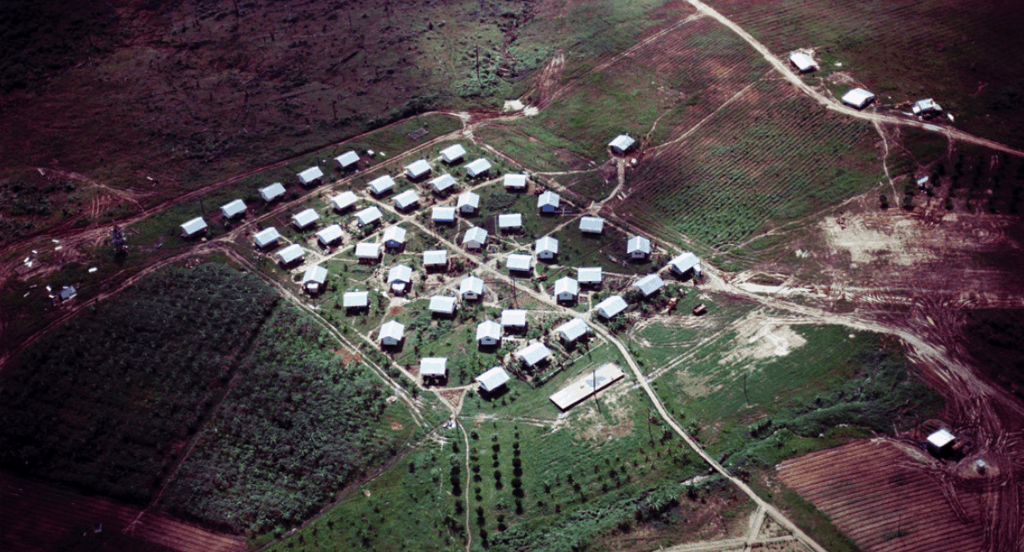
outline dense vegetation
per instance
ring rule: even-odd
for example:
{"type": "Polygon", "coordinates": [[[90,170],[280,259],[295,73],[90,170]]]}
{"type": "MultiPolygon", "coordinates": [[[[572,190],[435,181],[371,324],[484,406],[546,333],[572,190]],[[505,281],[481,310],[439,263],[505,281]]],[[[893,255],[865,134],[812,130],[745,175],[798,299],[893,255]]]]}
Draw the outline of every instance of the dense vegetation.
{"type": "Polygon", "coordinates": [[[0,375],[0,466],[64,482],[138,503],[149,499],[152,490],[232,376],[252,336],[276,305],[277,297],[255,276],[238,273],[225,265],[206,264],[193,269],[170,268],[148,276],[113,300],[74,319],[15,359],[0,375]]]}
{"type": "Polygon", "coordinates": [[[977,360],[976,365],[996,381],[1019,397],[1024,397],[1024,326],[1020,324],[1022,309],[983,309],[970,312],[965,330],[967,348],[970,354],[977,360]]]}

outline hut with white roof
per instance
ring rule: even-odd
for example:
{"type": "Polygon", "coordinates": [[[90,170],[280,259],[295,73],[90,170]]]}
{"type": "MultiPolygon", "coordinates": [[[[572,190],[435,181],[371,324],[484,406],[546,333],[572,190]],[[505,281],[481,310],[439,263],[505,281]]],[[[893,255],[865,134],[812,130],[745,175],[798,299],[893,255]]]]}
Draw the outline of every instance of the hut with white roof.
{"type": "Polygon", "coordinates": [[[272,184],[260,189],[259,192],[265,202],[270,203],[282,197],[285,193],[285,187],[280,182],[272,184]]]}
{"type": "Polygon", "coordinates": [[[404,167],[404,172],[407,178],[413,181],[418,181],[428,176],[431,172],[431,167],[427,161],[423,159],[420,159],[404,167]]]}
{"type": "Polygon", "coordinates": [[[622,155],[627,153],[632,149],[636,141],[626,134],[622,134],[613,139],[608,145],[612,152],[618,155],[622,155]]]}
{"type": "Polygon", "coordinates": [[[334,158],[340,170],[345,171],[357,168],[357,164],[359,160],[359,156],[357,152],[351,150],[334,158]]]}
{"type": "Polygon", "coordinates": [[[578,281],[570,277],[563,277],[556,281],[554,287],[554,293],[556,300],[561,303],[574,303],[578,300],[579,290],[579,286],[578,281]]]}
{"type": "Polygon", "coordinates": [[[638,260],[644,260],[650,257],[651,251],[651,240],[643,236],[633,236],[627,240],[627,253],[631,259],[638,260]]]}
{"type": "Polygon", "coordinates": [[[282,237],[275,227],[269,227],[257,232],[254,236],[254,243],[257,248],[264,249],[274,244],[282,237]]]}
{"type": "Polygon", "coordinates": [[[404,339],[404,332],[405,326],[394,320],[383,323],[380,329],[378,339],[383,347],[399,347],[404,339]]]}
{"type": "Polygon", "coordinates": [[[491,163],[487,159],[481,158],[473,161],[466,165],[466,172],[468,177],[472,179],[478,178],[487,175],[492,167],[491,163]]]}
{"type": "Polygon", "coordinates": [[[628,305],[622,297],[618,295],[614,295],[601,302],[596,306],[597,313],[605,319],[611,319],[627,309],[628,305]]]}
{"type": "Polygon", "coordinates": [[[311,208],[308,208],[292,216],[292,224],[299,230],[303,230],[312,225],[320,218],[315,209],[311,208]]]}
{"type": "Polygon", "coordinates": [[[535,241],[535,254],[539,260],[551,260],[557,257],[559,250],[559,243],[557,239],[550,236],[545,236],[535,241]]]}
{"type": "Polygon", "coordinates": [[[450,165],[462,161],[466,153],[466,151],[461,144],[454,144],[441,151],[440,156],[443,162],[450,165]]]}
{"type": "Polygon", "coordinates": [[[483,347],[492,347],[500,345],[502,337],[502,326],[493,320],[487,320],[478,324],[476,331],[476,339],[479,345],[483,347]]]}
{"type": "Polygon", "coordinates": [[[319,184],[323,178],[324,174],[318,166],[314,166],[306,169],[298,173],[297,177],[300,183],[304,186],[311,186],[319,184]]]}
{"type": "Polygon", "coordinates": [[[236,199],[224,205],[220,209],[223,217],[229,220],[245,214],[247,209],[246,205],[242,199],[236,199]]]}
{"type": "Polygon", "coordinates": [[[191,219],[180,225],[182,237],[187,239],[205,233],[208,228],[208,226],[202,216],[191,219]]]}
{"type": "Polygon", "coordinates": [[[505,174],[503,181],[504,187],[506,191],[517,192],[525,191],[527,188],[527,176],[523,174],[505,174]]]}
{"type": "Polygon", "coordinates": [[[448,193],[453,190],[456,184],[456,179],[449,174],[445,173],[431,180],[429,184],[432,189],[436,194],[443,195],[448,193]]]}
{"type": "Polygon", "coordinates": [[[864,89],[858,88],[853,88],[843,95],[841,101],[847,105],[858,109],[862,109],[871,103],[875,98],[874,94],[864,89]]]}
{"type": "Polygon", "coordinates": [[[506,371],[500,366],[495,366],[474,379],[479,383],[481,393],[492,394],[498,390],[506,386],[510,379],[506,371]]]}
{"type": "Polygon", "coordinates": [[[301,261],[304,257],[304,252],[299,244],[292,244],[277,252],[276,255],[280,264],[284,266],[290,265],[298,261],[301,261]]]}
{"type": "Polygon", "coordinates": [[[429,357],[420,359],[419,371],[424,384],[428,383],[428,379],[434,383],[442,383],[448,378],[447,361],[447,357],[429,357]]]}
{"type": "Polygon", "coordinates": [[[480,196],[473,192],[465,192],[458,197],[457,204],[457,209],[464,215],[474,214],[478,211],[480,203],[480,196]]]}
{"type": "Polygon", "coordinates": [[[358,199],[355,193],[351,191],[346,191],[330,199],[334,209],[340,213],[344,212],[355,205],[358,199]]]}
{"type": "Polygon", "coordinates": [[[371,181],[368,185],[369,190],[374,196],[379,197],[388,193],[394,189],[395,183],[391,176],[387,175],[383,175],[371,181]]]}
{"type": "Polygon", "coordinates": [[[330,247],[343,238],[344,232],[339,224],[333,224],[317,232],[317,240],[325,247],[330,247]]]}

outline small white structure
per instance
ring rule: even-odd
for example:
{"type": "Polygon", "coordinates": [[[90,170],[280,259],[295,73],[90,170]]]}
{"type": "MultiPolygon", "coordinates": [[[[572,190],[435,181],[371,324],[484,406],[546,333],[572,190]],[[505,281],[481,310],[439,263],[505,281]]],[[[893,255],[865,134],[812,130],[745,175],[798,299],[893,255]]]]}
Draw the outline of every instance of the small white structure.
{"type": "Polygon", "coordinates": [[[334,158],[340,170],[345,171],[351,169],[356,168],[359,160],[359,155],[354,151],[350,150],[334,158]]]}
{"type": "Polygon", "coordinates": [[[389,192],[394,189],[395,183],[391,176],[387,175],[383,175],[371,181],[368,185],[369,192],[375,196],[379,197],[389,192]]]}
{"type": "Polygon", "coordinates": [[[622,297],[618,295],[614,295],[599,303],[596,308],[599,315],[606,319],[610,319],[627,309],[628,305],[622,297]]]}
{"type": "Polygon", "coordinates": [[[472,275],[469,275],[461,280],[460,284],[459,293],[461,297],[464,301],[471,300],[477,300],[483,297],[485,281],[480,278],[472,275]]]}
{"type": "Polygon", "coordinates": [[[525,191],[527,188],[527,176],[522,174],[505,174],[503,181],[506,191],[525,191]]]}
{"type": "Polygon", "coordinates": [[[627,135],[623,134],[618,136],[609,143],[608,146],[614,154],[623,155],[632,149],[636,141],[627,135]]]}
{"type": "Polygon", "coordinates": [[[926,442],[927,447],[931,453],[937,456],[947,452],[955,440],[955,436],[951,432],[944,428],[940,429],[932,433],[927,437],[926,442]]]}
{"type": "Polygon", "coordinates": [[[553,259],[558,255],[559,247],[559,243],[557,239],[549,236],[545,236],[535,241],[535,253],[538,259],[548,260],[553,259]]]}
{"type": "Polygon", "coordinates": [[[221,212],[224,218],[229,219],[242,215],[246,212],[246,205],[242,199],[235,199],[221,207],[221,212]]]}
{"type": "Polygon", "coordinates": [[[942,107],[930,98],[917,101],[913,104],[912,111],[914,115],[920,116],[938,113],[942,112],[942,107]]]}
{"type": "Polygon", "coordinates": [[[656,274],[649,274],[634,283],[633,287],[642,293],[644,297],[649,297],[661,289],[664,285],[664,281],[656,274]]]}
{"type": "Polygon", "coordinates": [[[487,175],[492,167],[491,163],[485,159],[481,158],[473,161],[466,165],[466,173],[469,178],[476,178],[487,175]]]}
{"type": "Polygon", "coordinates": [[[589,286],[599,286],[602,282],[603,276],[601,267],[581,267],[577,269],[577,280],[580,285],[589,286]]]}
{"type": "Polygon", "coordinates": [[[519,213],[510,213],[508,214],[500,214],[498,217],[498,223],[499,229],[503,232],[507,232],[518,231],[522,229],[522,215],[519,213]]]}
{"type": "Polygon", "coordinates": [[[556,331],[564,343],[570,344],[575,342],[584,336],[589,332],[589,327],[583,319],[577,317],[559,326],[556,331]]]}
{"type": "Polygon", "coordinates": [[[320,218],[315,209],[311,208],[308,208],[292,216],[292,223],[297,229],[302,230],[313,224],[320,218]]]}
{"type": "Polygon", "coordinates": [[[403,168],[406,176],[413,181],[417,181],[430,174],[431,168],[427,161],[423,159],[420,159],[403,168]]]}
{"type": "Polygon", "coordinates": [[[387,283],[396,294],[403,294],[412,281],[412,268],[402,263],[391,268],[388,273],[387,283]]]}
{"type": "Polygon", "coordinates": [[[379,243],[366,242],[355,245],[355,255],[358,260],[363,261],[375,261],[379,260],[381,255],[380,247],[379,243]]]}
{"type": "Polygon", "coordinates": [[[599,217],[585,216],[580,218],[580,228],[581,232],[591,234],[602,234],[603,232],[604,219],[599,217]]]}
{"type": "Polygon", "coordinates": [[[559,210],[560,204],[560,195],[554,192],[549,190],[538,196],[537,207],[541,213],[548,214],[554,213],[559,210]]]}
{"type": "Polygon", "coordinates": [[[428,250],[423,253],[422,261],[425,268],[431,269],[446,268],[447,266],[447,250],[428,250]]]}
{"type": "Polygon", "coordinates": [[[395,225],[386,229],[383,235],[383,242],[385,247],[389,249],[396,250],[401,248],[405,245],[407,232],[402,226],[395,225]]]}
{"type": "Polygon", "coordinates": [[[651,240],[643,236],[635,236],[628,239],[627,244],[627,253],[632,259],[639,260],[647,259],[651,253],[651,240]]]}
{"type": "Polygon", "coordinates": [[[492,393],[496,390],[506,385],[510,378],[506,371],[500,366],[495,366],[474,379],[479,383],[481,390],[488,393],[492,393]]]}
{"type": "Polygon", "coordinates": [[[431,180],[429,184],[435,193],[440,194],[445,194],[452,190],[456,183],[455,178],[446,173],[431,180]]]}
{"type": "Polygon", "coordinates": [[[331,201],[333,208],[339,212],[343,212],[355,205],[358,199],[355,193],[351,191],[346,191],[332,198],[331,201]]]}
{"type": "Polygon", "coordinates": [[[274,244],[282,237],[275,227],[269,227],[254,234],[254,242],[256,247],[262,249],[274,244]]]}
{"type": "Polygon", "coordinates": [[[417,206],[421,199],[415,190],[409,189],[397,195],[393,198],[394,204],[397,210],[402,211],[407,211],[417,206]]]}
{"type": "Polygon", "coordinates": [[[429,357],[421,359],[419,367],[420,374],[422,378],[432,378],[443,379],[447,378],[447,357],[429,357]]]}
{"type": "Polygon", "coordinates": [[[496,322],[491,320],[487,320],[477,325],[476,336],[477,343],[482,346],[495,346],[500,344],[502,337],[502,326],[496,322]]]}
{"type": "Polygon", "coordinates": [[[400,345],[404,337],[404,325],[394,320],[390,320],[382,325],[379,332],[379,339],[382,346],[388,346],[392,347],[400,345]]]}
{"type": "Polygon", "coordinates": [[[301,171],[297,176],[300,183],[304,186],[309,186],[319,184],[320,180],[323,178],[324,174],[318,166],[314,166],[301,171]]]}
{"type": "Polygon", "coordinates": [[[432,221],[435,223],[451,224],[456,222],[456,208],[452,207],[433,207],[432,212],[432,221]]]}
{"type": "Polygon", "coordinates": [[[875,98],[874,94],[866,90],[859,88],[853,88],[843,95],[841,99],[842,103],[857,109],[862,109],[872,102],[875,98]]]}
{"type": "Polygon", "coordinates": [[[208,226],[204,219],[200,216],[183,223],[180,227],[182,230],[181,234],[183,238],[191,238],[204,232],[207,230],[208,226]]]}
{"type": "Polygon", "coordinates": [[[580,377],[570,383],[562,389],[550,396],[550,400],[563,412],[568,409],[615,382],[624,377],[624,373],[615,365],[607,363],[592,371],[588,370],[580,377]]]}
{"type": "Polygon", "coordinates": [[[509,254],[506,260],[506,266],[509,271],[524,272],[529,272],[532,268],[532,256],[523,254],[509,254]]]}
{"type": "Polygon", "coordinates": [[[286,266],[304,258],[304,252],[299,244],[292,244],[277,252],[277,258],[281,264],[286,266]]]}
{"type": "Polygon", "coordinates": [[[674,272],[682,276],[686,275],[688,271],[693,270],[695,275],[699,275],[702,270],[699,259],[692,252],[685,252],[670,261],[669,264],[674,272]]]}
{"type": "Polygon", "coordinates": [[[379,222],[384,216],[377,206],[370,206],[356,213],[355,216],[358,227],[364,227],[379,222]]]}
{"type": "Polygon", "coordinates": [[[268,203],[272,202],[284,195],[285,191],[283,184],[277,182],[260,189],[259,192],[262,198],[268,203]]]}
{"type": "Polygon", "coordinates": [[[441,151],[440,155],[443,162],[450,165],[459,162],[464,158],[466,151],[461,144],[455,144],[441,151]]]}
{"type": "Polygon", "coordinates": [[[306,291],[314,294],[320,292],[326,281],[328,273],[326,268],[318,265],[314,265],[306,270],[302,278],[301,282],[306,291]]]}
{"type": "Polygon", "coordinates": [[[333,224],[316,233],[319,242],[325,247],[329,247],[343,238],[344,232],[339,224],[333,224]]]}
{"type": "Polygon", "coordinates": [[[487,231],[479,227],[475,226],[467,230],[462,241],[463,246],[471,250],[480,250],[485,246],[488,235],[487,231]]]}
{"type": "Polygon", "coordinates": [[[529,368],[535,367],[550,357],[551,353],[550,349],[545,346],[543,342],[536,342],[517,351],[516,356],[529,368]]]}
{"type": "Polygon", "coordinates": [[[454,314],[456,310],[457,301],[455,297],[447,296],[432,296],[429,303],[429,309],[432,313],[441,315],[450,316],[454,314]]]}
{"type": "Polygon", "coordinates": [[[365,309],[369,307],[369,291],[360,291],[345,292],[343,296],[343,307],[347,310],[365,309]]]}
{"type": "Polygon", "coordinates": [[[578,281],[570,277],[563,277],[556,281],[554,287],[554,293],[555,297],[558,302],[573,302],[577,301],[579,292],[579,286],[578,281]]]}
{"type": "Polygon", "coordinates": [[[457,207],[460,213],[465,214],[463,215],[476,213],[479,208],[480,200],[480,196],[473,192],[467,192],[459,195],[457,202],[457,207]]]}
{"type": "Polygon", "coordinates": [[[789,57],[790,61],[797,69],[801,73],[811,72],[817,69],[816,65],[813,60],[808,54],[801,52],[792,52],[789,57]]]}
{"type": "Polygon", "coordinates": [[[522,309],[507,309],[502,311],[501,318],[501,326],[510,330],[517,331],[525,330],[527,326],[527,311],[522,309]]]}

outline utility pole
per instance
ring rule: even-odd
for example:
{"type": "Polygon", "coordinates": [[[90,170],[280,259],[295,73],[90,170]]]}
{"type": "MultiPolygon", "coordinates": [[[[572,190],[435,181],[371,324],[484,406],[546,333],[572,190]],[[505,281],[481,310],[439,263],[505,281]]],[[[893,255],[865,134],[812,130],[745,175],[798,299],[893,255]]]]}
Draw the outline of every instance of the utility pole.
{"type": "Polygon", "coordinates": [[[746,383],[748,374],[744,374],[743,379],[743,389],[746,402],[747,406],[750,406],[749,398],[747,395],[747,388],[746,383]]]}

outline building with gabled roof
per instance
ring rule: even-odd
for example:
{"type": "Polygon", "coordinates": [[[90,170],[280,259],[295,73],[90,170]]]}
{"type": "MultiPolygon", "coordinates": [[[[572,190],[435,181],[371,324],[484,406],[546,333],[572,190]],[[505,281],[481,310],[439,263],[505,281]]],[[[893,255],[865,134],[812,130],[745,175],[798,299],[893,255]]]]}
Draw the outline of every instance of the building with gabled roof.
{"type": "Polygon", "coordinates": [[[260,189],[259,192],[265,202],[270,203],[282,197],[285,193],[285,188],[281,182],[277,182],[260,189]]]}
{"type": "Polygon", "coordinates": [[[476,331],[476,339],[480,346],[496,346],[500,344],[502,337],[502,326],[492,320],[487,320],[478,324],[476,331]]]}
{"type": "Polygon", "coordinates": [[[405,293],[412,282],[412,268],[402,263],[391,268],[388,273],[387,283],[396,294],[401,294],[405,293]]]}
{"type": "Polygon", "coordinates": [[[642,293],[644,297],[649,297],[660,290],[664,285],[664,281],[656,273],[652,273],[645,276],[633,284],[633,287],[642,293]]]}
{"type": "Polygon", "coordinates": [[[467,230],[462,241],[463,246],[471,250],[481,250],[486,244],[488,234],[486,230],[480,227],[474,226],[467,230]]]}
{"type": "Polygon", "coordinates": [[[322,171],[317,165],[306,169],[298,173],[297,177],[300,183],[304,186],[309,186],[317,184],[320,182],[324,175],[322,171]]]}
{"type": "Polygon", "coordinates": [[[276,253],[278,260],[282,265],[287,266],[295,262],[304,258],[304,252],[299,244],[291,244],[276,253]]]}
{"type": "Polygon", "coordinates": [[[596,306],[597,313],[605,319],[610,319],[614,317],[627,309],[628,305],[622,297],[618,295],[614,295],[607,298],[596,306]]]}
{"type": "Polygon", "coordinates": [[[254,234],[254,243],[257,248],[263,249],[274,244],[282,237],[275,227],[268,227],[254,234]]]}
{"type": "Polygon", "coordinates": [[[327,278],[328,272],[326,268],[318,265],[315,265],[308,268],[303,275],[301,282],[305,290],[309,293],[315,294],[320,292],[323,288],[327,278]]]}
{"type": "Polygon", "coordinates": [[[377,206],[371,206],[358,211],[355,215],[358,227],[363,227],[377,223],[383,218],[383,214],[377,206]]]}
{"type": "Polygon", "coordinates": [[[516,351],[516,355],[525,366],[529,368],[533,368],[539,365],[550,357],[551,353],[550,349],[543,343],[538,341],[516,351]]]}
{"type": "Polygon", "coordinates": [[[503,184],[506,191],[524,191],[528,188],[527,180],[527,176],[523,174],[515,174],[513,173],[504,175],[503,184]]]}
{"type": "Polygon", "coordinates": [[[319,231],[316,235],[319,242],[325,247],[329,247],[343,238],[344,232],[339,224],[333,224],[319,231]]]}
{"type": "Polygon", "coordinates": [[[912,111],[914,115],[920,116],[942,112],[942,107],[930,98],[919,100],[913,104],[912,111]]]}
{"type": "Polygon", "coordinates": [[[315,223],[320,217],[314,208],[308,208],[292,216],[292,223],[297,229],[301,230],[305,229],[315,223]]]}
{"type": "Polygon", "coordinates": [[[220,207],[222,216],[227,219],[231,219],[245,214],[247,208],[246,205],[242,199],[236,199],[220,207]]]}
{"type": "Polygon", "coordinates": [[[407,230],[397,224],[386,229],[383,235],[383,243],[386,248],[394,250],[400,249],[405,245],[407,230]]]}
{"type": "Polygon", "coordinates": [[[503,328],[515,331],[525,330],[527,326],[527,311],[522,309],[504,309],[501,314],[501,324],[503,328]]]}
{"type": "Polygon", "coordinates": [[[445,173],[431,180],[429,184],[435,193],[443,195],[453,190],[456,184],[456,179],[449,174],[445,173]]]}
{"type": "Polygon", "coordinates": [[[375,196],[379,197],[393,190],[395,186],[395,183],[391,176],[387,175],[383,175],[369,182],[368,187],[369,191],[375,196]]]}
{"type": "Polygon", "coordinates": [[[191,238],[206,232],[208,226],[204,219],[200,216],[192,219],[180,225],[182,230],[181,235],[184,238],[191,238]]]}
{"type": "Polygon", "coordinates": [[[643,236],[635,236],[628,239],[627,244],[627,253],[631,259],[638,260],[647,259],[651,253],[651,240],[643,236]]]}
{"type": "Polygon", "coordinates": [[[522,214],[518,213],[508,213],[498,215],[498,225],[500,230],[504,232],[510,232],[522,230],[522,214]]]}
{"type": "Polygon", "coordinates": [[[548,190],[539,195],[537,199],[537,207],[542,214],[549,214],[557,212],[560,207],[560,196],[555,192],[548,190]]]}
{"type": "Polygon", "coordinates": [[[509,271],[524,272],[528,272],[532,270],[532,256],[523,254],[509,254],[506,259],[506,267],[509,271]]]}
{"type": "Polygon", "coordinates": [[[858,109],[862,109],[876,99],[874,94],[866,90],[859,88],[853,88],[843,95],[841,101],[847,105],[858,109]]]}
{"type": "Polygon", "coordinates": [[[427,378],[442,379],[446,379],[448,374],[447,369],[447,357],[427,357],[420,360],[419,370],[421,377],[425,380],[427,378]]]}
{"type": "Polygon", "coordinates": [[[473,192],[465,192],[458,197],[457,204],[458,211],[464,214],[473,214],[479,209],[480,201],[480,196],[473,192]]]}
{"type": "Polygon", "coordinates": [[[343,212],[355,205],[358,199],[355,193],[351,191],[346,191],[334,197],[330,200],[333,208],[339,212],[343,212]]]}
{"type": "Polygon", "coordinates": [[[357,152],[351,150],[334,158],[337,164],[339,169],[343,171],[356,168],[359,160],[359,156],[357,152]]]}
{"type": "Polygon", "coordinates": [[[624,154],[631,150],[635,144],[635,140],[625,134],[623,134],[618,136],[609,143],[608,146],[612,151],[614,153],[620,155],[624,154]]]}
{"type": "Polygon", "coordinates": [[[420,159],[404,167],[404,173],[410,180],[417,181],[425,177],[430,174],[431,168],[428,162],[424,159],[420,159]]]}
{"type": "Polygon", "coordinates": [[[559,243],[557,239],[550,236],[545,236],[535,241],[535,253],[538,259],[548,260],[553,259],[558,255],[559,249],[559,243]]]}
{"type": "Polygon", "coordinates": [[[574,343],[581,338],[587,335],[590,329],[586,322],[582,319],[577,317],[559,326],[556,330],[556,332],[565,344],[570,344],[574,343]]]}
{"type": "Polygon", "coordinates": [[[454,144],[441,151],[440,156],[443,162],[450,165],[459,162],[464,158],[466,151],[461,144],[454,144]]]}
{"type": "Polygon", "coordinates": [[[448,263],[447,256],[447,251],[442,249],[443,250],[429,250],[423,252],[422,260],[424,268],[433,269],[446,268],[448,263]]]}
{"type": "Polygon", "coordinates": [[[577,280],[580,285],[591,286],[600,286],[603,280],[602,267],[581,267],[577,269],[577,280]]]}
{"type": "Polygon", "coordinates": [[[382,346],[391,347],[397,346],[401,344],[404,338],[404,325],[394,320],[390,320],[382,325],[379,331],[378,338],[382,346]]]}
{"type": "Polygon", "coordinates": [[[570,277],[563,277],[556,281],[554,287],[554,294],[557,302],[568,302],[570,303],[578,301],[579,287],[578,281],[570,277]]]}
{"type": "Polygon", "coordinates": [[[482,279],[473,275],[469,275],[462,279],[460,283],[459,294],[463,300],[478,300],[483,296],[485,283],[482,279]]]}
{"type": "Polygon", "coordinates": [[[436,295],[431,297],[428,309],[434,314],[448,316],[453,316],[457,308],[457,301],[456,297],[448,296],[438,296],[436,295]]]}
{"type": "Polygon", "coordinates": [[[595,234],[599,234],[603,233],[604,218],[589,216],[585,216],[580,218],[580,230],[584,233],[595,234]]]}
{"type": "Polygon", "coordinates": [[[511,380],[506,371],[500,366],[495,366],[474,379],[479,383],[481,391],[488,393],[492,393],[504,386],[511,380]]]}
{"type": "Polygon", "coordinates": [[[685,252],[680,255],[672,259],[669,263],[673,271],[682,276],[686,275],[691,270],[693,270],[695,274],[699,274],[702,270],[699,259],[692,252],[685,252]]]}
{"type": "Polygon", "coordinates": [[[369,292],[357,290],[344,293],[343,298],[343,307],[347,310],[367,309],[369,306],[369,292]]]}
{"type": "Polygon", "coordinates": [[[795,66],[800,73],[805,73],[814,71],[817,68],[812,58],[808,54],[801,52],[792,52],[789,58],[790,62],[795,66]]]}
{"type": "Polygon", "coordinates": [[[456,222],[456,208],[452,207],[433,207],[432,212],[432,221],[435,223],[441,223],[450,224],[456,222]]]}
{"type": "Polygon", "coordinates": [[[380,259],[381,253],[380,246],[378,243],[364,242],[356,245],[354,253],[357,259],[361,261],[376,261],[380,259]]]}
{"type": "Polygon", "coordinates": [[[469,178],[478,178],[487,175],[492,167],[491,163],[487,159],[481,158],[473,161],[466,165],[466,173],[469,178]]]}
{"type": "Polygon", "coordinates": [[[415,207],[419,204],[420,200],[418,193],[414,190],[410,189],[403,192],[397,195],[393,198],[394,204],[397,210],[402,211],[407,211],[415,207]]]}

